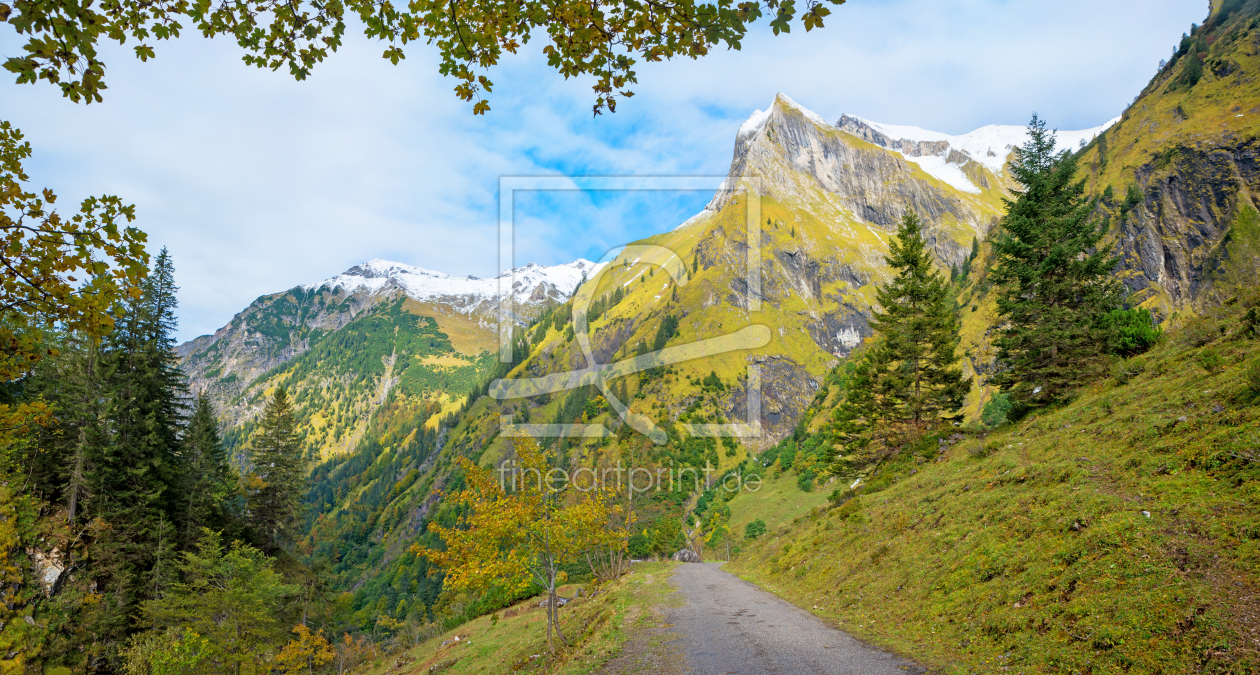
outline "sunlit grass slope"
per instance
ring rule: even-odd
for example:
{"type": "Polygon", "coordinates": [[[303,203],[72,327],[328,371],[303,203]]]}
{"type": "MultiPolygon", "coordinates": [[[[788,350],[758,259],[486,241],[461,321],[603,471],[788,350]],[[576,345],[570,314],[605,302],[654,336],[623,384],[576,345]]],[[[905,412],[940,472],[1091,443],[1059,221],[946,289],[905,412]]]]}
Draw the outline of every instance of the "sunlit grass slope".
{"type": "MultiPolygon", "coordinates": [[[[555,658],[548,655],[546,639],[546,609],[539,606],[541,597],[529,599],[500,612],[472,620],[400,654],[395,654],[355,671],[356,675],[413,674],[436,672],[453,675],[468,673],[501,674],[511,672],[574,675],[598,671],[609,659],[618,655],[629,635],[637,629],[660,624],[653,608],[667,602],[666,596],[674,590],[666,581],[676,563],[646,563],[634,565],[632,572],[607,585],[592,597],[584,596],[560,609],[560,626],[571,644],[567,647],[558,647],[555,658]]],[[[579,586],[565,586],[560,589],[560,595],[572,598],[579,586]]]]}
{"type": "MultiPolygon", "coordinates": [[[[1114,376],[1094,385],[1067,407],[1042,413],[992,434],[960,437],[943,446],[936,438],[889,462],[873,492],[862,492],[836,508],[818,508],[748,545],[728,568],[862,637],[956,673],[1015,672],[1138,673],[1259,672],[1260,655],[1260,405],[1250,386],[1260,387],[1260,339],[1245,337],[1241,303],[1187,325],[1150,353],[1118,364],[1114,376]]],[[[742,495],[731,503],[732,514],[741,512],[742,495]]]]}
{"type": "Polygon", "coordinates": [[[829,492],[840,484],[838,480],[825,487],[816,487],[810,492],[803,491],[798,486],[796,474],[785,473],[777,477],[773,476],[774,471],[767,471],[764,481],[757,491],[746,491],[729,503],[732,514],[728,526],[737,539],[742,538],[747,524],[758,519],[762,520],[771,531],[826,504],[829,492]]]}

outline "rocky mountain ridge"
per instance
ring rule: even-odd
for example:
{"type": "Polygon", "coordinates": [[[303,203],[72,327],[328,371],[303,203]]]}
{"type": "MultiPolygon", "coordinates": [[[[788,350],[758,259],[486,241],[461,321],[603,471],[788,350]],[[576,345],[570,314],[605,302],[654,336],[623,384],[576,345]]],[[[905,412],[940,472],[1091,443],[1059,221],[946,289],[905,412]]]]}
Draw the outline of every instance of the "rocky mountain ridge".
{"type": "MultiPolygon", "coordinates": [[[[465,395],[491,361],[489,354],[496,350],[500,304],[511,297],[512,316],[524,325],[544,307],[566,300],[582,280],[601,266],[584,260],[553,266],[528,264],[492,278],[458,277],[376,258],[329,278],[258,298],[213,335],[201,336],[176,348],[194,393],[206,391],[217,404],[224,426],[245,434],[236,444],[244,443],[254,415],[260,410],[263,393],[282,380],[291,388],[334,390],[341,401],[339,433],[312,436],[311,453],[322,455],[349,450],[395,385],[411,383],[411,395],[451,398],[465,395]],[[352,370],[300,365],[317,358],[310,351],[322,344],[326,351],[355,335],[354,350],[380,351],[382,360],[366,364],[355,361],[350,354],[335,354],[333,361],[355,362],[352,370]],[[398,349],[412,331],[433,335],[422,347],[407,341],[418,363],[398,362],[398,349]],[[389,328],[381,324],[383,307],[396,307],[421,321],[413,326],[392,313],[389,328]],[[321,379],[294,383],[287,373],[294,368],[321,375],[321,379]],[[399,374],[410,368],[407,379],[399,374]]],[[[323,412],[312,409],[302,411],[303,423],[321,424],[323,412]]]]}

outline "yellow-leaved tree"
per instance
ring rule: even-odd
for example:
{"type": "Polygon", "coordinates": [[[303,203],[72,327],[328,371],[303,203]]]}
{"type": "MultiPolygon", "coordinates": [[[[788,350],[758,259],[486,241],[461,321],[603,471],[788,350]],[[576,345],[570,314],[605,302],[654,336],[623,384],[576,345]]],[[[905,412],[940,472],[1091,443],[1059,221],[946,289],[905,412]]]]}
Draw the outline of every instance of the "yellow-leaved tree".
{"type": "Polygon", "coordinates": [[[306,624],[298,623],[292,631],[295,635],[277,656],[275,662],[281,671],[287,675],[305,673],[313,675],[316,669],[332,661],[336,654],[329,642],[324,638],[322,630],[312,634],[306,624]]]}
{"type": "Polygon", "coordinates": [[[451,503],[464,508],[464,520],[451,527],[431,524],[429,528],[442,539],[446,550],[435,550],[413,545],[411,551],[426,558],[445,572],[444,586],[451,591],[500,589],[515,594],[536,585],[547,591],[547,638],[549,652],[555,653],[553,633],[567,644],[558,622],[557,585],[565,580],[562,563],[577,561],[588,548],[623,545],[621,536],[607,525],[616,520],[621,506],[607,496],[602,485],[577,486],[561,481],[562,474],[551,466],[551,454],[543,451],[532,438],[514,438],[516,461],[509,471],[497,471],[460,460],[467,476],[467,488],[451,496],[451,503]]]}

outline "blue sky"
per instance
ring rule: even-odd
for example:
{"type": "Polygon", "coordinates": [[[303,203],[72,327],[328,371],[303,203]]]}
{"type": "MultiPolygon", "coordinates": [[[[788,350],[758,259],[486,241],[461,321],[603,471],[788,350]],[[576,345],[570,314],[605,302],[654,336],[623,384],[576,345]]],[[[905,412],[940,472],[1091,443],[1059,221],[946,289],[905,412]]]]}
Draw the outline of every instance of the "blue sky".
{"type": "MultiPolygon", "coordinates": [[[[305,82],[244,66],[235,43],[192,36],[157,46],[157,59],[141,64],[123,48],[106,47],[106,101],[88,106],[69,103],[53,86],[0,83],[0,115],[24,130],[36,153],[28,168],[34,186],[54,188],[68,205],[90,194],[117,194],[137,206],[137,224],[149,234],[152,249],[170,247],[180,287],[181,340],[216,330],[257,296],[328,277],[370,258],[383,258],[456,274],[493,275],[497,267],[498,180],[503,175],[725,175],[737,128],[746,117],[782,91],[832,122],[845,112],[878,121],[960,134],[989,123],[1024,124],[1034,109],[1058,129],[1090,128],[1120,114],[1191,24],[1207,15],[1204,0],[955,0],[854,0],[834,9],[825,29],[773,37],[764,22],[754,26],[741,52],[719,51],[704,59],[643,65],[635,98],[621,101],[617,112],[592,119],[590,80],[565,80],[546,67],[537,43],[493,70],[492,112],[482,118],[452,94],[453,81],[436,74],[436,53],[421,44],[396,67],[380,58],[382,46],[354,36],[305,82]]],[[[554,193],[518,199],[517,262],[557,263],[598,256],[612,246],[672,227],[697,211],[712,195],[693,193],[617,195],[554,193]]],[[[0,56],[16,56],[22,43],[7,25],[0,25],[0,56]]]]}

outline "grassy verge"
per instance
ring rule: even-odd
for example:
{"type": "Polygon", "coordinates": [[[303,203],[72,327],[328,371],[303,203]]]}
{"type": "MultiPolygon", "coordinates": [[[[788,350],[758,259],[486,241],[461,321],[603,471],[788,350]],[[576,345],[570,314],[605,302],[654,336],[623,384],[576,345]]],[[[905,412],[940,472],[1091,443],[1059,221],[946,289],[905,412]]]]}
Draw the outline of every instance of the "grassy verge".
{"type": "MultiPolygon", "coordinates": [[[[433,672],[453,675],[461,673],[553,673],[559,675],[575,675],[594,672],[620,653],[625,642],[636,629],[650,626],[655,622],[654,606],[663,603],[672,589],[666,581],[676,563],[633,564],[631,573],[606,586],[593,596],[580,598],[561,609],[561,627],[571,645],[558,649],[555,657],[548,656],[546,642],[546,610],[538,606],[543,598],[532,598],[496,614],[477,618],[411,649],[392,655],[357,671],[355,675],[416,675],[433,672]]],[[[578,587],[568,586],[561,589],[561,596],[573,597],[578,587]]]]}
{"type": "MultiPolygon", "coordinates": [[[[1113,377],[1094,385],[1072,404],[983,437],[972,436],[930,449],[872,493],[862,494],[837,508],[817,508],[746,546],[727,568],[865,639],[936,665],[947,673],[1202,673],[1260,673],[1260,407],[1246,381],[1260,359],[1260,343],[1239,335],[1237,316],[1196,320],[1151,353],[1119,364],[1113,377]]],[[[743,494],[730,505],[737,513],[743,494]]]]}

